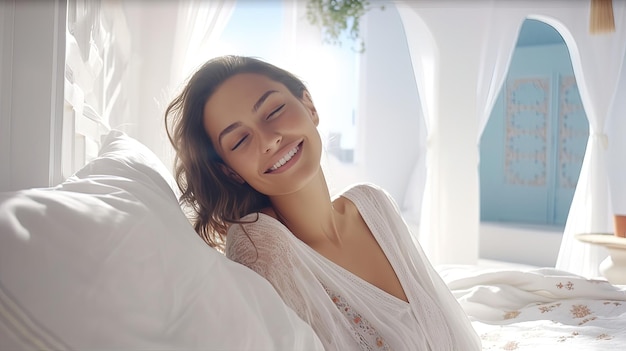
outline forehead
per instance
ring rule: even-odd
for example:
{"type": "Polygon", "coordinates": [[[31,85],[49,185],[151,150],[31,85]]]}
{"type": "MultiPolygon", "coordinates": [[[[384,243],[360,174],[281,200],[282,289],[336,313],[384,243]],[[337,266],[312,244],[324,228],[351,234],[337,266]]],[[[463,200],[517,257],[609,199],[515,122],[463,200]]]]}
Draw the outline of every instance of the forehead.
{"type": "Polygon", "coordinates": [[[205,111],[221,110],[240,107],[243,108],[251,109],[258,100],[260,96],[269,90],[276,90],[280,92],[288,92],[287,88],[281,83],[275,81],[264,75],[252,73],[239,73],[229,78],[223,82],[207,100],[205,104],[205,111]]]}
{"type": "Polygon", "coordinates": [[[223,82],[207,100],[204,105],[203,116],[205,128],[211,137],[220,132],[219,128],[227,126],[235,122],[240,119],[253,114],[253,107],[261,96],[266,92],[270,90],[275,90],[281,93],[289,93],[286,87],[282,84],[271,79],[264,75],[252,73],[239,73],[229,78],[223,82]]]}

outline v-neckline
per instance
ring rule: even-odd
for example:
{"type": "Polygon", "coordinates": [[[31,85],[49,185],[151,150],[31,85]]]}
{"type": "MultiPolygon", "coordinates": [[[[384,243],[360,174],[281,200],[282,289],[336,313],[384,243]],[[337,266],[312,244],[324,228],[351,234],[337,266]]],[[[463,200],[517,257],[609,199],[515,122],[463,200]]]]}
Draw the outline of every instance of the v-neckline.
{"type": "MultiPolygon", "coordinates": [[[[302,245],[313,254],[344,274],[349,276],[359,283],[361,285],[380,295],[405,306],[409,306],[410,302],[405,301],[357,275],[326,257],[315,250],[302,241],[297,237],[281,222],[277,219],[265,213],[259,212],[259,218],[266,218],[277,223],[293,237],[298,243],[302,245]]],[[[370,225],[370,221],[364,216],[360,204],[352,198],[345,195],[350,191],[348,191],[341,195],[354,204],[359,214],[363,219],[366,225],[372,234],[374,239],[389,263],[407,299],[409,298],[401,279],[397,272],[396,265],[393,259],[389,256],[385,245],[381,244],[380,235],[377,230],[370,225]]]]}

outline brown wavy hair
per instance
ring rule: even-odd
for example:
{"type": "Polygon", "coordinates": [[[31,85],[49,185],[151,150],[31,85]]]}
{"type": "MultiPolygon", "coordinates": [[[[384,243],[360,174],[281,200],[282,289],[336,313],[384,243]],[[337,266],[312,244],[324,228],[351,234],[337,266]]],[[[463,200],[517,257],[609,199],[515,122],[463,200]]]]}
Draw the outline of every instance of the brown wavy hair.
{"type": "Polygon", "coordinates": [[[306,88],[301,80],[289,72],[256,58],[230,55],[211,59],[191,76],[180,94],[174,98],[165,111],[165,125],[168,137],[176,152],[174,164],[174,175],[178,186],[182,193],[179,201],[187,210],[187,214],[200,237],[210,246],[223,251],[226,234],[231,223],[240,223],[240,219],[247,214],[258,212],[262,209],[271,205],[268,197],[258,192],[246,183],[241,184],[225,174],[222,168],[225,163],[217,153],[204,128],[204,106],[213,93],[229,78],[240,73],[254,73],[263,75],[274,81],[281,83],[297,98],[302,98],[306,88]]]}

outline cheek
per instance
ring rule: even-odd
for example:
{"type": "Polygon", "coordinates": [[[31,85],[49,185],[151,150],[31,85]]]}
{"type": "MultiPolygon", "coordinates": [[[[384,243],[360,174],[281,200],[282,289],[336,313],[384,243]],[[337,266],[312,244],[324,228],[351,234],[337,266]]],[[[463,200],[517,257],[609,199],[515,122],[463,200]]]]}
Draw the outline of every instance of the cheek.
{"type": "Polygon", "coordinates": [[[230,158],[224,160],[229,167],[242,177],[245,178],[252,174],[256,174],[254,159],[249,155],[245,153],[241,153],[241,154],[229,157],[230,158]]]}

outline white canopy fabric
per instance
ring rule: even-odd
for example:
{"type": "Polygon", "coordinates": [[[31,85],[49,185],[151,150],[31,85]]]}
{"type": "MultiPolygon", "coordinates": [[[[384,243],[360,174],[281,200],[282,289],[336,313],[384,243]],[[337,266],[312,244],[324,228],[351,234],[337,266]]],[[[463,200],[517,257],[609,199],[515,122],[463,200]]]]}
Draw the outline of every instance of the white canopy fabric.
{"type": "MultiPolygon", "coordinates": [[[[545,21],[553,25],[561,33],[569,48],[575,75],[577,80],[582,101],[589,121],[590,135],[580,176],[568,218],[556,267],[589,277],[599,276],[598,265],[606,257],[606,253],[599,247],[579,242],[573,236],[578,233],[613,232],[612,219],[613,211],[610,207],[610,188],[621,189],[625,184],[610,184],[607,165],[608,148],[610,143],[606,132],[610,117],[611,106],[615,100],[626,47],[626,3],[622,1],[613,1],[616,31],[610,34],[594,35],[589,34],[587,23],[579,21],[574,12],[560,18],[555,16],[545,21]]],[[[611,163],[624,161],[615,158],[611,163]]]]}
{"type": "MultiPolygon", "coordinates": [[[[609,176],[607,170],[607,151],[611,144],[605,132],[612,106],[617,90],[626,44],[626,2],[613,1],[616,32],[597,35],[589,34],[590,3],[565,1],[419,1],[397,0],[396,4],[404,23],[418,87],[428,130],[427,157],[427,176],[420,232],[420,238],[433,263],[471,263],[477,259],[479,213],[478,176],[478,142],[506,74],[521,24],[527,18],[541,20],[553,26],[563,37],[568,46],[581,96],[590,123],[590,136],[579,181],[567,222],[556,267],[587,276],[597,276],[599,263],[604,257],[601,249],[574,240],[575,233],[611,231],[612,211],[609,207],[609,176]],[[473,130],[472,138],[461,135],[473,130]]],[[[624,188],[623,184],[613,184],[613,189],[624,188]]],[[[610,179],[625,179],[613,175],[610,179]]],[[[626,171],[617,169],[612,174],[626,171]]]]}
{"type": "Polygon", "coordinates": [[[171,83],[177,86],[205,62],[212,46],[216,43],[230,19],[236,4],[236,0],[219,0],[213,1],[189,0],[180,2],[178,8],[174,54],[170,74],[171,83]]]}
{"type": "Polygon", "coordinates": [[[626,53],[622,65],[618,89],[616,93],[610,115],[607,124],[606,133],[610,141],[609,147],[607,151],[608,167],[611,203],[613,213],[622,215],[626,215],[626,186],[623,186],[626,178],[626,77],[626,53]]]}

